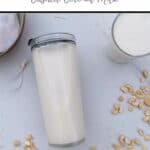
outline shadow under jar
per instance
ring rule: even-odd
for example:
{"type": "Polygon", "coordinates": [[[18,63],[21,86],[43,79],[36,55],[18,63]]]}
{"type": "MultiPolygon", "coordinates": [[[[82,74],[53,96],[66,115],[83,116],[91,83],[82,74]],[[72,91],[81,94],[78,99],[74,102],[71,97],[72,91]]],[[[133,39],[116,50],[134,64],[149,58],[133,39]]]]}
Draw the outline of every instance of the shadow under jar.
{"type": "Polygon", "coordinates": [[[52,33],[54,34],[49,34],[38,37],[34,39],[29,40],[29,44],[32,50],[33,60],[38,87],[41,101],[43,115],[50,145],[55,146],[63,147],[67,146],[71,146],[79,143],[84,140],[85,134],[83,114],[81,98],[77,64],[76,55],[76,44],[74,35],[66,33],[52,33]]]}

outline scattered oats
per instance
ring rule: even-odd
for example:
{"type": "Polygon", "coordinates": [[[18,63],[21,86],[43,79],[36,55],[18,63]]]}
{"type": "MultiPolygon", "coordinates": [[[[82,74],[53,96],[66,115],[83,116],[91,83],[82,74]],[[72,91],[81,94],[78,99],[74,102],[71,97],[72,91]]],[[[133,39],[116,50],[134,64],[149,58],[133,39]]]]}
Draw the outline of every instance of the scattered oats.
{"type": "Polygon", "coordinates": [[[144,135],[144,140],[146,141],[150,141],[150,135],[144,135]]]}
{"type": "Polygon", "coordinates": [[[133,106],[129,104],[128,107],[128,111],[132,112],[134,108],[133,106]]]}
{"type": "Polygon", "coordinates": [[[124,93],[128,93],[128,89],[124,86],[123,86],[119,89],[124,93]]]}
{"type": "Polygon", "coordinates": [[[134,89],[132,85],[130,84],[125,84],[125,86],[128,90],[129,93],[133,93],[134,91],[134,89]]]}
{"type": "Polygon", "coordinates": [[[141,85],[140,88],[140,89],[144,91],[148,88],[144,85],[141,85]]]}
{"type": "MultiPolygon", "coordinates": [[[[129,145],[135,145],[135,139],[137,138],[135,138],[131,140],[131,144],[129,145]]],[[[136,145],[137,145],[137,144],[136,143],[136,145]]]]}
{"type": "Polygon", "coordinates": [[[20,141],[16,139],[16,140],[13,141],[13,145],[16,147],[20,147],[21,146],[21,142],[20,141]]]}
{"type": "Polygon", "coordinates": [[[113,144],[112,147],[113,145],[114,150],[122,150],[122,149],[121,145],[117,144],[113,144]]]}
{"type": "Polygon", "coordinates": [[[118,140],[120,143],[121,144],[125,144],[125,138],[127,138],[123,135],[120,135],[118,139],[118,140]]]}
{"type": "Polygon", "coordinates": [[[144,145],[141,146],[141,150],[148,150],[148,149],[147,145],[142,144],[144,145]]]}
{"type": "MultiPolygon", "coordinates": [[[[149,73],[147,70],[143,70],[142,75],[140,78],[141,85],[140,85],[139,89],[134,89],[134,87],[130,84],[124,84],[124,85],[120,87],[120,89],[123,93],[127,93],[130,96],[128,100],[128,111],[132,112],[134,108],[138,108],[138,109],[143,111],[144,110],[146,106],[146,110],[144,112],[144,121],[148,123],[150,126],[150,87],[144,85],[144,81],[149,77],[149,73]]],[[[112,145],[114,149],[115,150],[136,150],[136,146],[140,146],[141,150],[148,150],[148,148],[146,145],[142,144],[141,140],[138,138],[130,139],[127,137],[123,135],[120,135],[118,138],[118,144],[114,144],[112,145]]],[[[115,114],[117,114],[123,112],[123,106],[121,102],[122,102],[126,99],[122,95],[118,97],[118,101],[120,101],[120,103],[117,103],[113,105],[112,113],[115,114]]],[[[143,137],[145,141],[150,141],[150,134],[145,135],[143,130],[142,129],[138,129],[137,131],[139,135],[143,137]]]]}
{"type": "Polygon", "coordinates": [[[112,145],[114,149],[115,150],[136,150],[137,145],[138,146],[141,146],[142,143],[140,139],[136,137],[136,138],[130,140],[129,138],[123,135],[120,135],[118,138],[118,142],[120,143],[114,144],[112,145]]]}
{"type": "Polygon", "coordinates": [[[134,93],[134,89],[132,85],[128,84],[124,84],[126,85],[121,86],[120,90],[124,93],[132,93],[130,94],[134,93]]]}
{"type": "Polygon", "coordinates": [[[131,104],[135,102],[136,100],[136,98],[132,96],[132,98],[131,96],[128,100],[128,103],[131,104]]]}
{"type": "Polygon", "coordinates": [[[142,129],[138,129],[138,133],[140,136],[144,136],[144,131],[142,129]]]}
{"type": "Polygon", "coordinates": [[[145,122],[148,122],[150,120],[150,116],[145,116],[144,119],[145,122]]]}
{"type": "Polygon", "coordinates": [[[128,100],[128,103],[133,106],[138,107],[139,107],[139,103],[141,102],[134,97],[130,97],[128,100]]]}
{"type": "Polygon", "coordinates": [[[140,90],[144,91],[143,92],[148,88],[144,85],[141,85],[140,88],[140,90]]]}
{"type": "Polygon", "coordinates": [[[119,96],[118,99],[121,103],[122,102],[124,101],[124,97],[123,96],[119,96]]]}
{"type": "Polygon", "coordinates": [[[32,150],[32,148],[30,147],[24,147],[24,150],[32,150]]]}
{"type": "Polygon", "coordinates": [[[119,104],[121,103],[117,103],[113,105],[112,112],[114,114],[122,113],[123,111],[123,105],[119,104]]]}
{"type": "Polygon", "coordinates": [[[131,140],[127,137],[125,137],[125,142],[128,146],[129,145],[131,144],[131,140]]]}
{"type": "Polygon", "coordinates": [[[28,147],[29,146],[31,146],[31,142],[27,140],[25,140],[24,145],[28,147]]]}
{"type": "Polygon", "coordinates": [[[149,120],[147,122],[150,126],[150,120],[149,120]]]}
{"type": "Polygon", "coordinates": [[[118,112],[118,104],[114,104],[112,109],[112,113],[115,114],[119,113],[118,112]]]}
{"type": "Polygon", "coordinates": [[[133,140],[136,145],[141,145],[141,140],[138,138],[136,138],[133,140]]]}
{"type": "Polygon", "coordinates": [[[145,116],[144,119],[144,121],[148,123],[149,125],[150,123],[150,116],[145,116]]]}
{"type": "Polygon", "coordinates": [[[123,105],[120,105],[119,109],[118,107],[118,112],[120,113],[124,112],[122,111],[124,110],[123,105]]]}
{"type": "Polygon", "coordinates": [[[31,150],[36,150],[36,147],[34,143],[32,143],[31,146],[31,150]]]}
{"type": "Polygon", "coordinates": [[[33,136],[30,134],[25,137],[24,146],[24,150],[36,150],[36,147],[33,141],[33,136]]]}
{"type": "Polygon", "coordinates": [[[118,109],[120,107],[120,103],[116,103],[112,106],[116,109],[118,109]]]}
{"type": "Polygon", "coordinates": [[[150,126],[150,116],[145,116],[144,119],[144,121],[148,123],[150,126]]]}
{"type": "Polygon", "coordinates": [[[139,101],[137,100],[133,102],[132,105],[136,107],[140,106],[139,105],[139,101]]]}
{"type": "Polygon", "coordinates": [[[146,122],[149,120],[149,116],[144,116],[143,120],[146,122]]]}
{"type": "Polygon", "coordinates": [[[25,138],[25,139],[30,141],[34,139],[33,138],[32,134],[28,134],[25,138]]]}
{"type": "Polygon", "coordinates": [[[117,110],[113,108],[112,110],[112,114],[116,115],[117,113],[118,115],[118,110],[117,110]]]}
{"type": "Polygon", "coordinates": [[[143,102],[141,100],[138,105],[138,108],[141,109],[143,108],[143,102]]]}
{"type": "Polygon", "coordinates": [[[127,150],[135,150],[134,145],[127,145],[127,150]]]}
{"type": "Polygon", "coordinates": [[[142,74],[145,79],[147,79],[149,76],[149,72],[147,70],[143,70],[142,74]]]}
{"type": "Polygon", "coordinates": [[[146,95],[144,99],[144,104],[148,106],[150,106],[150,95],[146,95]]]}
{"type": "MultiPolygon", "coordinates": [[[[118,138],[118,142],[120,143],[114,144],[112,145],[114,149],[115,150],[136,150],[137,145],[140,149],[141,145],[144,149],[145,148],[142,144],[141,140],[139,138],[135,137],[134,139],[130,139],[124,135],[120,135],[118,138]]],[[[139,129],[140,133],[142,130],[143,129],[139,129]]],[[[144,131],[143,134],[144,136],[144,131]]]]}
{"type": "Polygon", "coordinates": [[[150,116],[150,108],[147,108],[144,112],[145,116],[150,116]]]}
{"type": "Polygon", "coordinates": [[[143,92],[143,93],[148,95],[149,93],[150,95],[150,88],[144,85],[141,85],[140,88],[143,92]]]}
{"type": "Polygon", "coordinates": [[[144,98],[145,94],[144,93],[141,89],[137,89],[134,94],[135,97],[139,99],[140,99],[144,98]]]}
{"type": "MultiPolygon", "coordinates": [[[[24,150],[37,150],[36,146],[33,141],[33,136],[30,134],[26,136],[24,142],[23,140],[24,145],[23,146],[24,146],[24,150]]],[[[15,150],[19,150],[23,148],[20,147],[22,147],[22,144],[20,140],[16,139],[15,140],[14,139],[12,143],[14,147],[11,149],[15,150]]],[[[5,146],[1,146],[0,144],[0,149],[3,149],[4,147],[5,146]]],[[[97,149],[92,149],[95,150],[97,149]]]]}
{"type": "Polygon", "coordinates": [[[96,150],[97,149],[96,146],[92,146],[88,149],[91,150],[96,150]]]}

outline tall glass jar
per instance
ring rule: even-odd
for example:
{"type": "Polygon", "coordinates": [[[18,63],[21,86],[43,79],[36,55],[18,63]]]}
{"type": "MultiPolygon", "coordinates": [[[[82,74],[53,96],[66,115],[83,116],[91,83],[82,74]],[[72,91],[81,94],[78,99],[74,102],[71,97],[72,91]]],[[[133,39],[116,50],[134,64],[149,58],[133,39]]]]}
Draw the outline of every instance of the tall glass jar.
{"type": "Polygon", "coordinates": [[[80,142],[83,141],[85,135],[84,130],[84,123],[82,106],[80,90],[80,84],[78,74],[77,62],[76,57],[76,44],[74,35],[66,33],[54,33],[45,35],[29,40],[29,44],[32,50],[33,60],[35,71],[38,88],[41,101],[42,109],[44,120],[49,142],[50,145],[57,146],[71,146],[80,142]]]}

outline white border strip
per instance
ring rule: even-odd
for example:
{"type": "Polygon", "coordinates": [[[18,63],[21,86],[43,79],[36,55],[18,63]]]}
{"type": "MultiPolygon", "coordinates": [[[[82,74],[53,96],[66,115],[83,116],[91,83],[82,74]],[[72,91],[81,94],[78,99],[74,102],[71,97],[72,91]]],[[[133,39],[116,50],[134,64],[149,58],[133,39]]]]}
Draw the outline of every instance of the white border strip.
{"type": "Polygon", "coordinates": [[[0,0],[0,11],[150,11],[150,0],[0,0]]]}

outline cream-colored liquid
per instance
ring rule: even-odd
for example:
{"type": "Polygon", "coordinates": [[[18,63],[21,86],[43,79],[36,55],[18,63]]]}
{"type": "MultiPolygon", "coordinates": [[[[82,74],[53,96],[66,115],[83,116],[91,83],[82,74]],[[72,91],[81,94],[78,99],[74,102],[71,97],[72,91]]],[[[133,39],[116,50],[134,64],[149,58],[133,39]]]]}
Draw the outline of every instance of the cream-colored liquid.
{"type": "Polygon", "coordinates": [[[142,56],[150,53],[150,44],[149,40],[150,34],[150,14],[148,13],[132,13],[134,14],[126,13],[122,13],[124,14],[120,14],[119,16],[116,20],[113,27],[113,37],[115,41],[112,44],[108,51],[108,54],[110,57],[111,58],[117,62],[127,62],[136,57],[133,56],[142,56]]]}
{"type": "Polygon", "coordinates": [[[116,21],[114,28],[114,36],[117,43],[122,50],[126,53],[133,56],[137,56],[144,55],[150,53],[150,44],[149,40],[150,34],[150,14],[145,13],[135,13],[131,14],[121,14],[119,18],[116,21]]]}
{"type": "Polygon", "coordinates": [[[40,95],[43,114],[45,122],[46,129],[48,136],[50,144],[63,145],[78,142],[84,138],[84,126],[82,106],[81,99],[80,90],[80,86],[78,76],[77,64],[75,56],[75,45],[71,43],[60,42],[52,44],[33,49],[33,58],[35,69],[37,82],[40,95]]]}

